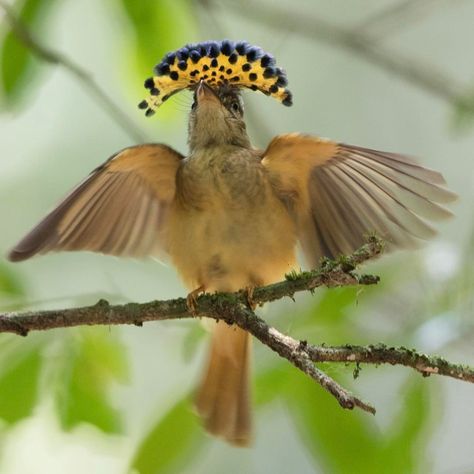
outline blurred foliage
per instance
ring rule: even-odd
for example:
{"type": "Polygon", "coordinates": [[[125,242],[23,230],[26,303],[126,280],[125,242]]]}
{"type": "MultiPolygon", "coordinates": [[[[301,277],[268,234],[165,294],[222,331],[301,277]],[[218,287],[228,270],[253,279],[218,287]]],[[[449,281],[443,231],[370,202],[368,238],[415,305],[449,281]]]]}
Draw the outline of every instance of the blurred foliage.
{"type": "Polygon", "coordinates": [[[41,358],[40,347],[37,341],[26,343],[17,337],[9,335],[3,335],[0,339],[0,418],[8,424],[13,424],[33,414],[33,410],[39,400],[39,382],[41,363],[41,358]]]}
{"type": "MultiPolygon", "coordinates": [[[[295,371],[288,371],[285,394],[288,408],[294,417],[297,429],[316,463],[323,466],[323,472],[340,473],[376,473],[426,472],[426,444],[419,441],[426,441],[426,431],[429,421],[429,405],[425,402],[429,399],[427,385],[420,379],[412,380],[402,388],[403,395],[398,399],[400,415],[394,417],[391,426],[383,432],[377,428],[374,418],[358,411],[347,412],[340,408],[335,400],[308,379],[295,371]]],[[[342,383],[347,387],[347,380],[342,383]]]]}
{"type": "Polygon", "coordinates": [[[169,474],[180,472],[185,466],[190,464],[205,441],[198,418],[190,409],[190,396],[186,396],[174,405],[165,415],[161,417],[139,445],[131,465],[131,469],[142,474],[169,474]]]}
{"type": "Polygon", "coordinates": [[[21,305],[23,303],[26,296],[26,292],[19,278],[13,270],[7,265],[4,262],[0,261],[0,308],[8,305],[10,309],[14,309],[17,305],[21,305]]]}
{"type": "Polygon", "coordinates": [[[471,87],[471,91],[463,96],[460,97],[455,105],[453,117],[452,124],[455,130],[461,132],[466,132],[472,129],[472,127],[474,124],[474,87],[471,87]]]}
{"type": "Polygon", "coordinates": [[[127,379],[127,366],[125,354],[125,349],[116,337],[116,333],[103,328],[94,328],[75,331],[71,334],[66,334],[61,353],[61,360],[57,361],[58,367],[55,399],[57,411],[63,428],[68,431],[83,422],[88,422],[107,433],[116,433],[122,430],[120,411],[111,405],[107,395],[112,381],[125,382],[127,379]]]}
{"type": "MultiPolygon", "coordinates": [[[[383,432],[368,414],[341,410],[333,398],[312,381],[275,356],[271,365],[261,367],[256,376],[256,407],[281,406],[275,402],[283,400],[295,424],[295,428],[315,465],[330,473],[427,472],[429,461],[427,455],[428,429],[432,421],[429,401],[433,396],[427,383],[411,374],[401,385],[396,414],[383,432]]],[[[128,381],[126,350],[116,332],[104,328],[86,328],[30,336],[26,339],[0,334],[0,417],[7,427],[33,415],[36,406],[46,397],[52,397],[62,429],[70,431],[81,423],[88,423],[108,434],[123,431],[122,408],[115,406],[110,397],[114,384],[128,381]]],[[[198,38],[196,4],[190,0],[117,0],[113,5],[121,13],[133,36],[124,40],[130,45],[128,70],[133,81],[140,81],[152,74],[152,68],[166,52],[198,38]]],[[[343,288],[318,291],[306,309],[281,315],[274,320],[276,327],[289,328],[292,334],[316,342],[336,343],[364,341],[368,336],[358,321],[360,299],[367,305],[378,306],[378,297],[393,288],[395,272],[393,268],[374,289],[343,288]]],[[[190,406],[189,397],[185,396],[158,418],[137,446],[130,468],[141,474],[173,473],[183,471],[209,442],[190,406]]],[[[0,85],[6,106],[17,105],[40,83],[40,64],[2,23],[0,43],[0,85]]],[[[426,304],[427,295],[421,292],[417,295],[420,313],[425,310],[424,319],[413,320],[405,329],[407,338],[436,313],[448,314],[454,309],[472,309],[474,246],[474,237],[459,270],[448,282],[441,282],[429,309],[426,304]]],[[[17,0],[13,5],[21,21],[39,37],[47,28],[55,6],[61,4],[52,0],[17,0]]],[[[26,291],[16,273],[0,261],[0,299],[2,307],[21,308],[26,302],[26,291]]],[[[463,97],[455,111],[455,125],[460,128],[473,123],[473,95],[463,97]]],[[[205,333],[198,324],[191,324],[183,349],[185,359],[189,361],[205,333]]],[[[349,379],[351,367],[342,367],[336,375],[347,387],[357,390],[357,385],[349,379]]],[[[371,342],[379,336],[375,333],[370,333],[371,342]]]]}
{"type": "MultiPolygon", "coordinates": [[[[33,53],[21,42],[11,30],[5,28],[5,21],[3,25],[3,31],[0,31],[4,36],[0,44],[0,77],[2,93],[3,98],[7,106],[17,105],[22,100],[31,92],[38,81],[38,74],[40,70],[40,62],[35,58],[33,53]]],[[[48,16],[53,6],[56,2],[53,0],[30,0],[18,1],[14,2],[14,9],[20,22],[36,35],[39,35],[46,30],[48,16]]]]}
{"type": "Polygon", "coordinates": [[[131,52],[131,70],[134,75],[133,79],[141,82],[152,75],[152,69],[161,59],[164,54],[180,47],[186,43],[192,42],[197,36],[196,18],[193,9],[193,2],[189,0],[162,0],[153,2],[130,0],[118,0],[126,13],[126,17],[132,29],[134,38],[131,42],[134,46],[131,52]]]}
{"type": "MultiPolygon", "coordinates": [[[[127,37],[127,45],[134,45],[130,49],[130,60],[125,62],[134,65],[128,69],[134,83],[142,83],[146,77],[151,76],[153,67],[159,62],[165,53],[197,38],[197,27],[192,0],[162,0],[151,2],[144,0],[116,0],[117,7],[121,10],[133,33],[133,38],[127,37]]],[[[27,94],[31,94],[39,83],[38,78],[41,67],[41,63],[8,26],[5,21],[0,32],[0,85],[4,103],[7,107],[19,105],[25,98],[27,94]]],[[[47,27],[57,2],[53,0],[17,0],[13,5],[15,14],[21,24],[25,26],[31,34],[43,44],[43,33],[47,27]]]]}

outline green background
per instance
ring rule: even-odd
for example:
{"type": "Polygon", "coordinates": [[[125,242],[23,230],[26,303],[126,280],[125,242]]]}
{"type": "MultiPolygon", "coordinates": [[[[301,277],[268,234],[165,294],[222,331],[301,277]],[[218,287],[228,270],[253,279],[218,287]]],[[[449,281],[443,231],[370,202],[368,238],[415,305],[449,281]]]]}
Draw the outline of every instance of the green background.
{"type": "MultiPolygon", "coordinates": [[[[163,54],[188,42],[225,37],[250,41],[273,53],[288,75],[295,105],[288,109],[260,94],[244,93],[249,127],[255,145],[264,147],[275,133],[303,131],[362,146],[401,152],[419,157],[424,165],[440,170],[460,199],[453,208],[457,218],[439,224],[439,236],[419,250],[390,255],[364,269],[382,276],[377,288],[324,290],[266,306],[259,313],[283,332],[317,343],[344,344],[388,343],[440,354],[456,362],[474,363],[474,239],[473,234],[474,156],[474,64],[470,50],[474,40],[474,3],[470,1],[275,1],[271,2],[87,0],[79,1],[27,0],[14,2],[14,10],[40,42],[83,67],[149,141],[163,142],[186,152],[186,117],[192,98],[184,92],[163,105],[154,118],[146,119],[136,105],[146,94],[142,84],[163,54]],[[331,26],[369,35],[371,46],[408,67],[413,63],[431,77],[447,76],[442,86],[459,92],[463,100],[454,102],[415,80],[406,80],[353,50],[341,47],[334,36],[321,41],[321,27],[315,24],[316,38],[307,37],[291,14],[322,20],[331,26]],[[252,8],[264,4],[269,14],[262,22],[252,8]],[[291,12],[284,20],[272,16],[278,7],[291,12]]],[[[355,380],[352,366],[325,364],[322,369],[377,407],[377,416],[341,410],[333,398],[264,347],[255,342],[254,389],[256,408],[256,440],[252,449],[235,449],[203,433],[189,403],[205,357],[207,332],[195,321],[170,321],[135,327],[89,328],[32,333],[25,339],[9,335],[0,335],[0,473],[7,473],[222,473],[353,473],[470,472],[474,470],[474,387],[453,380],[421,377],[407,368],[364,366],[355,380]]],[[[117,150],[135,143],[135,138],[107,113],[102,102],[62,66],[46,64],[17,42],[0,7],[0,251],[1,255],[83,177],[117,150]]],[[[154,261],[136,261],[83,253],[47,255],[15,266],[0,258],[0,311],[53,308],[92,304],[102,297],[115,303],[177,297],[186,293],[173,269],[154,261]]]]}

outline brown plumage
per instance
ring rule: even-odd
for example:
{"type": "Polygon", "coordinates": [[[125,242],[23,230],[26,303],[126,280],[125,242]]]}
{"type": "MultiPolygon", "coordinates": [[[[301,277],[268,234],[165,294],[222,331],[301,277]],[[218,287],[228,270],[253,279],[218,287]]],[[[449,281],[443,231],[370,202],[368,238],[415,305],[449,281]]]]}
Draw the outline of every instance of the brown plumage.
{"type": "MultiPolygon", "coordinates": [[[[375,231],[395,247],[408,247],[435,234],[426,220],[442,219],[452,214],[441,205],[453,200],[455,195],[443,187],[444,181],[440,173],[424,168],[405,156],[351,146],[301,134],[280,135],[273,139],[265,151],[254,150],[245,130],[241,100],[237,89],[222,87],[217,92],[202,83],[197,87],[189,127],[190,154],[185,158],[165,145],[144,145],[123,150],[97,169],[11,251],[9,259],[17,261],[52,250],[90,250],[114,255],[141,256],[167,252],[190,291],[201,287],[206,291],[234,291],[278,281],[295,266],[295,249],[299,242],[309,266],[315,266],[321,257],[351,252],[361,245],[367,232],[375,231]]],[[[248,445],[251,439],[249,361],[250,341],[248,335],[238,328],[219,323],[214,332],[207,370],[196,399],[196,406],[210,432],[237,445],[248,445]]]]}

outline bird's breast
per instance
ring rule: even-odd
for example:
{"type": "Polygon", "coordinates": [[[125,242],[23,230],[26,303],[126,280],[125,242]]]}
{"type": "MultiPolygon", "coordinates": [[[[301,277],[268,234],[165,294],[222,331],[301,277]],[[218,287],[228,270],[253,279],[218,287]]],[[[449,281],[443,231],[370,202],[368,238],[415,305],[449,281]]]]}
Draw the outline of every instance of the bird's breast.
{"type": "Polygon", "coordinates": [[[223,159],[211,154],[201,161],[186,160],[178,173],[176,198],[171,208],[168,229],[168,249],[172,260],[188,287],[205,286],[208,290],[233,291],[248,286],[255,286],[278,280],[294,266],[294,249],[296,240],[294,224],[282,202],[277,198],[257,157],[253,154],[244,157],[242,152],[223,159]]]}

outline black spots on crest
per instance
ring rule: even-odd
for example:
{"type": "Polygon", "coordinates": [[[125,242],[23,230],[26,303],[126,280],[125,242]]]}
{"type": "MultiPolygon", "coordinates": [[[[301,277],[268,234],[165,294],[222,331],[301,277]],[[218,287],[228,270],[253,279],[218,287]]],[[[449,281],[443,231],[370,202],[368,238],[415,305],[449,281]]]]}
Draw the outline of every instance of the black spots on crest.
{"type": "Polygon", "coordinates": [[[145,116],[148,117],[149,117],[155,114],[155,110],[154,110],[150,108],[148,108],[145,113],[145,116]]]}
{"type": "Polygon", "coordinates": [[[286,97],[282,100],[283,105],[287,106],[291,106],[293,104],[293,100],[292,93],[288,90],[286,90],[286,97]]]}
{"type": "Polygon", "coordinates": [[[279,87],[275,84],[274,83],[271,87],[270,85],[269,92],[273,94],[277,92],[278,92],[279,87]]]}
{"type": "Polygon", "coordinates": [[[272,67],[268,67],[264,70],[263,75],[263,77],[266,78],[270,78],[275,76],[276,74],[276,69],[272,67]]]}
{"type": "Polygon", "coordinates": [[[138,108],[143,110],[148,108],[148,101],[146,100],[141,101],[138,105],[138,108]]]}
{"type": "Polygon", "coordinates": [[[151,97],[139,104],[140,108],[145,109],[148,116],[152,114],[159,104],[169,96],[185,88],[193,89],[199,80],[205,80],[215,88],[226,85],[236,89],[246,87],[252,90],[258,90],[267,95],[272,95],[286,105],[292,105],[292,95],[286,88],[288,83],[285,71],[276,66],[274,57],[257,46],[249,44],[246,40],[236,42],[226,39],[221,41],[209,41],[187,45],[174,52],[167,53],[159,64],[154,68],[155,76],[169,76],[163,79],[155,77],[149,78],[144,82],[145,88],[150,91],[150,96],[156,96],[164,95],[161,101],[151,97]]]}
{"type": "Polygon", "coordinates": [[[229,40],[223,40],[220,49],[222,54],[223,54],[226,56],[230,56],[234,49],[234,43],[229,40]]]}
{"type": "Polygon", "coordinates": [[[261,48],[257,47],[252,47],[247,50],[247,52],[246,57],[248,62],[253,62],[257,59],[261,57],[263,54],[261,48]]]}
{"type": "Polygon", "coordinates": [[[178,50],[176,54],[179,60],[182,61],[187,61],[187,60],[189,57],[189,50],[188,52],[187,48],[181,48],[183,49],[178,50]]]}
{"type": "Polygon", "coordinates": [[[166,54],[162,61],[163,63],[167,63],[169,65],[173,65],[175,61],[176,57],[176,53],[172,52],[167,54],[166,54]]]}
{"type": "Polygon", "coordinates": [[[198,51],[195,50],[190,52],[190,57],[191,61],[195,64],[200,60],[202,56],[201,55],[198,51]]]}
{"type": "Polygon", "coordinates": [[[150,78],[147,78],[144,82],[144,87],[147,89],[152,89],[154,86],[154,80],[151,76],[150,78]]]}
{"type": "Polygon", "coordinates": [[[232,53],[229,57],[228,60],[230,64],[234,64],[236,63],[238,59],[238,55],[236,53],[232,53]]]}
{"type": "Polygon", "coordinates": [[[273,67],[275,66],[275,60],[272,56],[268,54],[264,54],[261,59],[260,62],[262,68],[273,67]]]}
{"type": "Polygon", "coordinates": [[[218,44],[216,43],[214,43],[210,45],[209,50],[209,57],[214,58],[218,57],[220,53],[220,48],[218,44]]]}
{"type": "Polygon", "coordinates": [[[238,54],[242,56],[246,54],[250,46],[248,42],[244,41],[243,41],[236,43],[235,50],[236,50],[238,54]]]}
{"type": "Polygon", "coordinates": [[[160,63],[155,67],[155,71],[156,75],[160,76],[169,74],[170,70],[170,68],[169,64],[165,63],[160,63]]]}
{"type": "Polygon", "coordinates": [[[285,75],[279,75],[276,83],[277,83],[279,87],[286,87],[288,84],[288,80],[285,75]]]}

